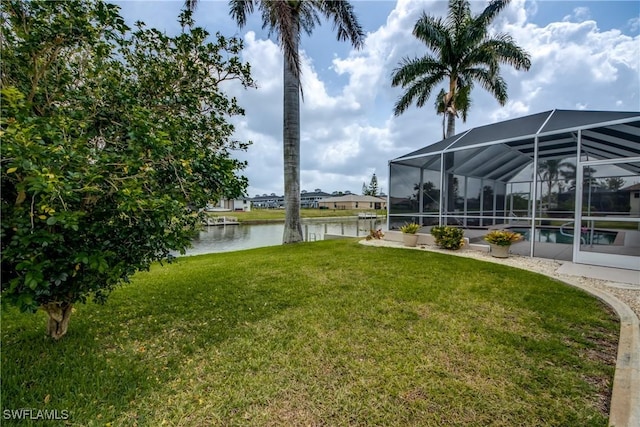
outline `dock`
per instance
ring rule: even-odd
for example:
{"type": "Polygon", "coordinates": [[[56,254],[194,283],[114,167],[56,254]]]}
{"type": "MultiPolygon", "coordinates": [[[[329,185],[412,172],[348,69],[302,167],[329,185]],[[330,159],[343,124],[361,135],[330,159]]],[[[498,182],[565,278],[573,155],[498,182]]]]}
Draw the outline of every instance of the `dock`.
{"type": "Polygon", "coordinates": [[[358,213],[358,218],[361,219],[375,219],[379,216],[375,213],[374,213],[360,212],[362,213],[358,213]]]}
{"type": "Polygon", "coordinates": [[[236,225],[240,224],[237,217],[225,216],[208,216],[203,220],[203,224],[207,226],[215,226],[236,225]]]}

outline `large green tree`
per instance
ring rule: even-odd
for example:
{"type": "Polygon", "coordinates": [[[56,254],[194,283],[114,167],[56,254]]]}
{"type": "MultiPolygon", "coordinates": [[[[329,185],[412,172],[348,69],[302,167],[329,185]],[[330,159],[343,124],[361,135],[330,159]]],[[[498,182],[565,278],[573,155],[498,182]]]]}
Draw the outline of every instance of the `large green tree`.
{"type": "MultiPolygon", "coordinates": [[[[301,69],[299,52],[300,36],[303,31],[310,35],[317,24],[321,22],[321,16],[332,21],[337,34],[337,39],[341,41],[350,41],[357,49],[363,45],[364,34],[353,11],[352,5],[347,1],[307,0],[229,0],[231,16],[242,29],[246,24],[248,15],[253,13],[255,6],[259,9],[262,16],[263,28],[268,28],[270,32],[276,35],[284,56],[283,78],[284,82],[283,111],[283,144],[285,219],[283,243],[295,243],[303,240],[300,216],[300,97],[302,93],[300,82],[301,69]]],[[[186,0],[187,7],[193,9],[199,0],[186,0]]]]}
{"type": "Polygon", "coordinates": [[[124,23],[116,6],[99,1],[48,2],[44,1],[3,1],[1,5],[2,27],[2,56],[1,73],[2,115],[1,237],[2,303],[13,303],[26,311],[41,308],[48,313],[48,334],[56,340],[66,333],[73,305],[91,298],[102,302],[113,288],[156,260],[170,259],[173,251],[184,252],[200,222],[198,209],[222,194],[231,198],[243,194],[248,181],[239,174],[245,165],[231,156],[233,150],[246,148],[247,144],[231,140],[233,129],[227,119],[244,111],[221,90],[225,81],[234,79],[245,85],[252,85],[249,66],[240,62],[241,40],[218,37],[208,43],[209,33],[193,26],[188,12],[181,15],[182,33],[173,38],[139,23],[133,33],[124,23]]]}
{"type": "Polygon", "coordinates": [[[423,107],[434,89],[444,81],[448,86],[441,103],[436,102],[436,110],[445,112],[447,119],[446,138],[455,134],[455,120],[459,111],[466,112],[470,102],[468,96],[463,96],[465,91],[470,92],[476,83],[491,93],[502,106],[508,100],[506,83],[500,74],[500,64],[508,64],[519,70],[528,70],[531,64],[529,54],[515,44],[511,36],[507,34],[492,34],[488,28],[497,16],[508,4],[510,0],[492,0],[480,15],[472,16],[469,0],[450,0],[447,18],[435,17],[423,13],[414,26],[413,35],[425,44],[429,50],[425,56],[412,59],[406,57],[392,73],[392,85],[401,87],[406,90],[396,103],[394,109],[395,115],[401,115],[414,101],[417,107],[423,107]]]}

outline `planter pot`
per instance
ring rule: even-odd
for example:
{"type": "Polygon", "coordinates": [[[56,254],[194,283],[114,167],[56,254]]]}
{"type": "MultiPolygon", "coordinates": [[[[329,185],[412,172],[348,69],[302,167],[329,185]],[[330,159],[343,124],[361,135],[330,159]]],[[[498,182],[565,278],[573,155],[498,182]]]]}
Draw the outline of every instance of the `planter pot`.
{"type": "Polygon", "coordinates": [[[510,246],[502,246],[490,243],[490,252],[493,257],[502,258],[508,258],[509,256],[509,252],[510,246]]]}
{"type": "Polygon", "coordinates": [[[403,234],[403,240],[404,246],[410,247],[414,247],[417,245],[418,235],[416,234],[403,234]]]}

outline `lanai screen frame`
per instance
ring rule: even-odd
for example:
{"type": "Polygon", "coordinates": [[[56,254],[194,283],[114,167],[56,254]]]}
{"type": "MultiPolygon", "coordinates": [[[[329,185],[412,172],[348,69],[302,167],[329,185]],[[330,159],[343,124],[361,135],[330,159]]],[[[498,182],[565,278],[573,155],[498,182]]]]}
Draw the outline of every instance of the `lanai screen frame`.
{"type": "MultiPolygon", "coordinates": [[[[464,191],[468,178],[478,179],[491,181],[505,188],[513,186],[518,174],[530,167],[532,171],[537,171],[539,162],[550,159],[565,159],[573,157],[576,167],[575,187],[573,205],[575,210],[564,219],[577,218],[582,204],[584,168],[615,163],[623,163],[622,167],[633,177],[640,177],[640,112],[553,110],[521,118],[472,129],[395,159],[389,162],[389,191],[387,207],[388,215],[387,225],[390,230],[403,222],[415,221],[425,225],[455,225],[459,221],[450,222],[453,217],[466,221],[457,225],[468,225],[468,220],[479,221],[480,225],[508,223],[511,217],[507,210],[508,200],[502,200],[502,215],[496,215],[496,197],[494,192],[492,215],[488,216],[481,211],[476,215],[469,215],[468,204],[468,192],[465,191],[463,215],[450,211],[455,204],[449,195],[454,187],[446,164],[455,166],[455,157],[468,158],[455,168],[466,171],[464,191]],[[399,176],[397,168],[416,169],[418,180],[414,188],[416,194],[402,199],[405,204],[417,204],[417,211],[402,214],[394,211],[400,198],[394,191],[394,182],[399,176]],[[437,210],[425,211],[425,199],[432,190],[439,193],[437,210]],[[425,171],[435,171],[439,178],[434,188],[425,189],[425,171]],[[486,156],[474,162],[474,154],[473,150],[486,156]]],[[[529,176],[530,196],[527,215],[517,218],[528,222],[532,237],[544,218],[540,213],[541,178],[535,172],[529,176]]],[[[636,221],[640,230],[640,218],[629,217],[621,218],[609,218],[615,221],[636,221]]],[[[573,232],[579,236],[580,224],[575,222],[573,232]]],[[[534,256],[534,242],[531,238],[529,255],[534,256]]],[[[579,240],[574,246],[574,256],[579,246],[579,240]]],[[[482,206],[482,190],[479,197],[482,206]]]]}

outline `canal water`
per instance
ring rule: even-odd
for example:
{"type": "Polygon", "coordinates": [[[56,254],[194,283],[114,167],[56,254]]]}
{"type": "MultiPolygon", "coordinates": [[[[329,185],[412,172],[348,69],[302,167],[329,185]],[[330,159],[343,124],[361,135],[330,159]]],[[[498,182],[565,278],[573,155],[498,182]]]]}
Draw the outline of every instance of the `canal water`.
{"type": "MultiPolygon", "coordinates": [[[[187,249],[186,255],[196,255],[241,250],[282,244],[282,239],[284,228],[284,223],[274,224],[248,224],[217,226],[206,226],[192,242],[194,247],[187,249]]],[[[386,230],[386,218],[368,219],[345,218],[327,220],[317,219],[303,219],[302,224],[303,235],[306,241],[323,240],[325,234],[366,237],[371,229],[381,229],[386,230]]]]}

